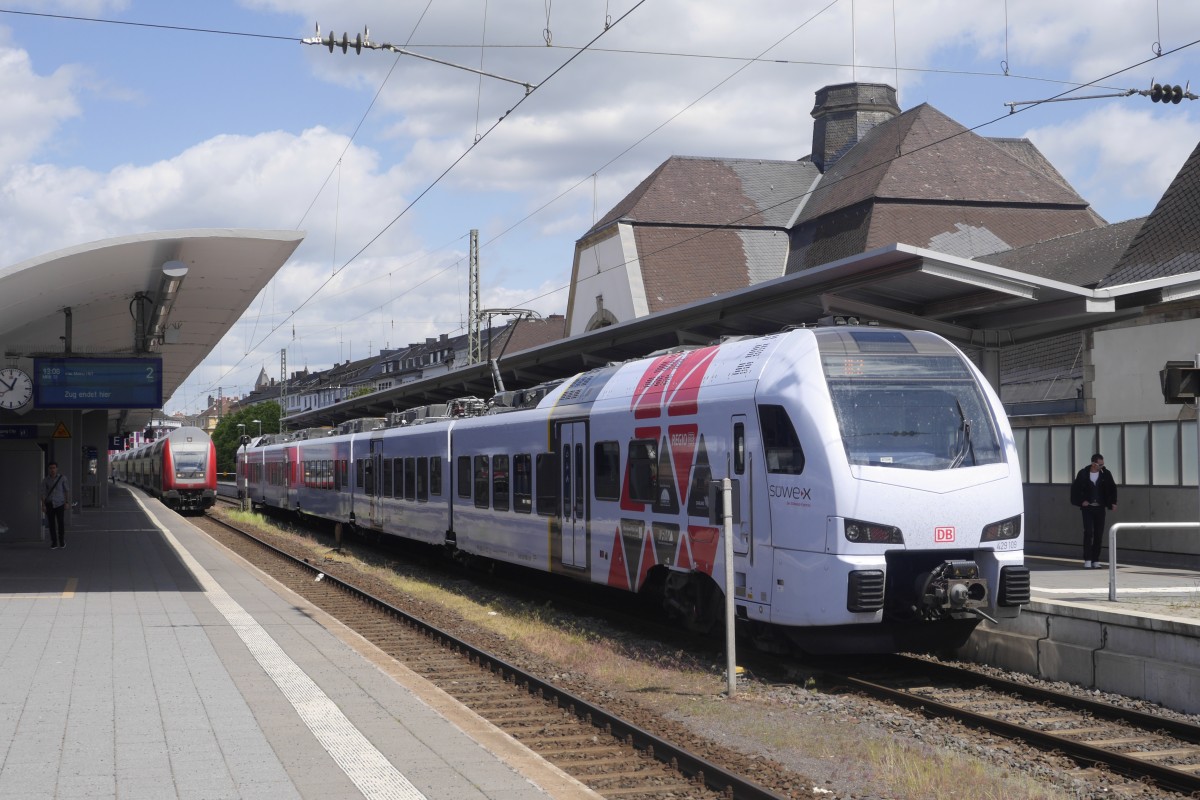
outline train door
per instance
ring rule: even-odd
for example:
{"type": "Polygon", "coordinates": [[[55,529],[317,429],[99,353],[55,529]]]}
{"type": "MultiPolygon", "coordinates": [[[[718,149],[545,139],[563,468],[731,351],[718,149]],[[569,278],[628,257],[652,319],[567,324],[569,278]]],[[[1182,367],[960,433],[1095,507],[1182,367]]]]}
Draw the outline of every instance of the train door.
{"type": "Polygon", "coordinates": [[[561,476],[561,497],[560,520],[562,562],[564,566],[587,568],[587,523],[588,517],[587,486],[587,422],[562,422],[558,426],[558,434],[561,476]]]}
{"type": "Polygon", "coordinates": [[[383,525],[384,495],[391,495],[391,486],[384,491],[383,480],[385,472],[382,467],[382,440],[373,437],[370,441],[369,458],[367,469],[366,492],[369,505],[369,518],[371,528],[381,529],[383,525]]]}
{"type": "Polygon", "coordinates": [[[749,493],[752,482],[752,463],[748,450],[747,419],[745,415],[733,415],[731,422],[732,429],[729,477],[732,481],[733,503],[733,548],[735,555],[745,556],[749,553],[751,540],[750,509],[749,493]]]}

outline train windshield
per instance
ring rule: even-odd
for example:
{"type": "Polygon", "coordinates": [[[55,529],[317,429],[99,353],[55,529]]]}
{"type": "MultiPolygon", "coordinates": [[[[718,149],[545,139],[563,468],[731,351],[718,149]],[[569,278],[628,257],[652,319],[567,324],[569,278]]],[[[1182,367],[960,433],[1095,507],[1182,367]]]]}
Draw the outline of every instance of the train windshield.
{"type": "Polygon", "coordinates": [[[905,354],[825,353],[821,357],[847,455],[851,464],[927,470],[942,470],[1001,462],[1003,458],[993,414],[972,372],[958,354],[905,354]]]}
{"type": "Polygon", "coordinates": [[[172,452],[177,478],[205,478],[207,452],[203,450],[188,451],[175,450],[172,452]]]}

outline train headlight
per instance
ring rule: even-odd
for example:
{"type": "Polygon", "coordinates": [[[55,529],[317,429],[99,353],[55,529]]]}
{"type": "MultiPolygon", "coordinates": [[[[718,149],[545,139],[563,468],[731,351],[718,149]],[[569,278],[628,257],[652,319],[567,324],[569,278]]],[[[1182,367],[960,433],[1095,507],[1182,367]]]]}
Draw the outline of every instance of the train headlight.
{"type": "Polygon", "coordinates": [[[1016,516],[1008,519],[986,525],[983,530],[981,541],[985,542],[1015,539],[1021,535],[1021,516],[1016,516]]]}
{"type": "Polygon", "coordinates": [[[889,544],[903,544],[903,537],[900,528],[873,523],[849,519],[845,520],[844,533],[846,539],[851,542],[858,543],[889,544]]]}

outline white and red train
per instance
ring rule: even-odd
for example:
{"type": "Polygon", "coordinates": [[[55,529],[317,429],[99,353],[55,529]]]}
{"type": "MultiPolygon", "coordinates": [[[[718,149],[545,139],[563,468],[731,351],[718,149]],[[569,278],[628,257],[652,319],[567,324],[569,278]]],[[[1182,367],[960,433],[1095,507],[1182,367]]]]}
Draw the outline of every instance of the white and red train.
{"type": "Polygon", "coordinates": [[[949,647],[963,641],[981,618],[1014,617],[1029,599],[1029,573],[1023,562],[1022,487],[1013,438],[1000,401],[972,363],[948,342],[932,333],[846,326],[795,330],[602,367],[550,387],[533,407],[423,420],[418,424],[340,435],[264,437],[239,451],[239,488],[255,504],[313,515],[378,532],[633,592],[652,592],[691,628],[719,625],[726,591],[733,591],[739,626],[763,642],[788,640],[812,652],[872,652],[949,647]],[[733,587],[724,586],[724,547],[714,485],[728,476],[733,481],[733,587]]]}
{"type": "Polygon", "coordinates": [[[180,427],[153,441],[119,453],[113,457],[111,467],[116,479],[136,486],[160,499],[166,505],[178,511],[202,511],[212,506],[216,497],[217,479],[215,447],[210,437],[204,430],[194,427],[180,427]]]}

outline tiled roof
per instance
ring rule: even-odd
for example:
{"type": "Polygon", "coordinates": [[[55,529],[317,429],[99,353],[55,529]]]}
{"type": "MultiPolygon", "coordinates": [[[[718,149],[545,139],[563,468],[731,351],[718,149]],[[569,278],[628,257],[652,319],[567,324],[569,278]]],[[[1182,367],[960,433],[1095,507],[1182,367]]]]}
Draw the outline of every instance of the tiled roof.
{"type": "Polygon", "coordinates": [[[801,223],[873,199],[915,200],[928,202],[1059,205],[1086,208],[1088,204],[1060,178],[1053,178],[1042,168],[1029,165],[1034,161],[1027,151],[1033,146],[1017,148],[1010,143],[998,144],[974,133],[928,104],[923,104],[873,129],[826,173],[800,217],[801,223]],[[1014,157],[1014,152],[1023,153],[1022,158],[1014,157]]]}
{"type": "Polygon", "coordinates": [[[643,226],[634,227],[635,238],[648,307],[652,313],[749,286],[753,277],[774,272],[771,277],[781,275],[788,239],[783,231],[749,231],[726,228],[714,230],[681,227],[643,226]]]}
{"type": "Polygon", "coordinates": [[[976,258],[981,262],[1084,287],[1094,287],[1111,271],[1145,222],[1146,217],[1130,220],[1055,238],[1014,249],[976,258]]]}
{"type": "Polygon", "coordinates": [[[1200,144],[1193,151],[1110,274],[1099,282],[1099,288],[1103,288],[1200,271],[1200,144]]]}
{"type": "Polygon", "coordinates": [[[682,223],[692,225],[722,226],[785,227],[819,173],[810,161],[790,161],[672,156],[612,209],[591,229],[590,233],[621,219],[642,223],[682,223]]]}

